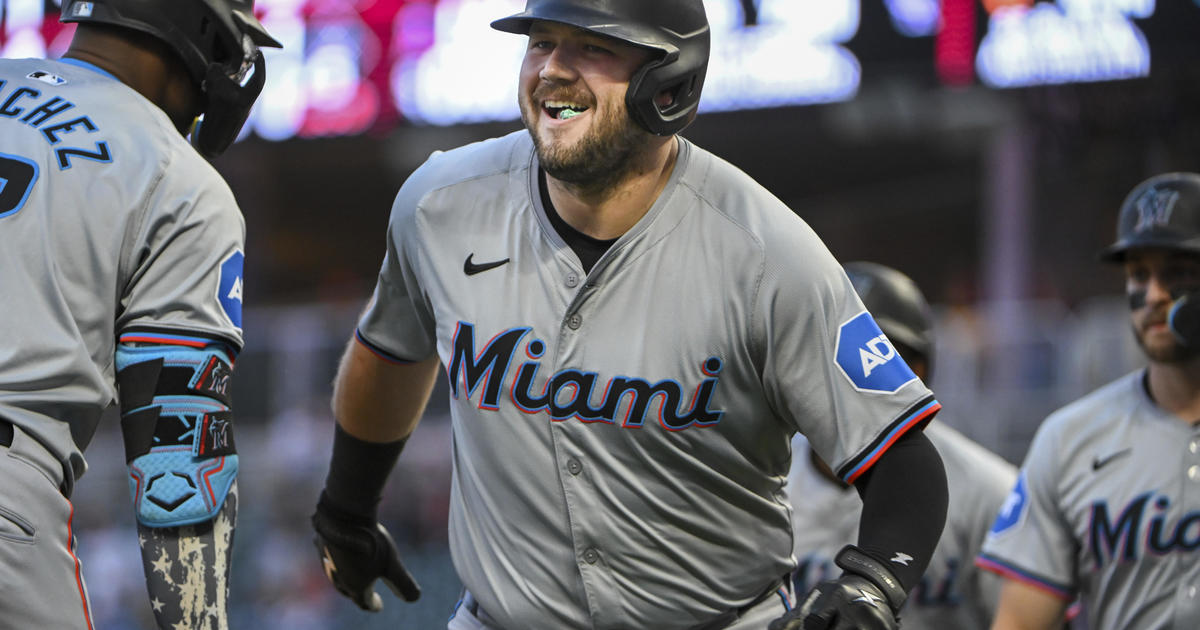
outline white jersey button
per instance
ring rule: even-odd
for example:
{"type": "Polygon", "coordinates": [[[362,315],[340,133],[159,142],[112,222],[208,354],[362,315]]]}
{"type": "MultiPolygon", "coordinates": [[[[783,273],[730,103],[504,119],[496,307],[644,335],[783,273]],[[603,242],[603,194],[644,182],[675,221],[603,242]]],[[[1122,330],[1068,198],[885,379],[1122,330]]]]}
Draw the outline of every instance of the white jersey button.
{"type": "Polygon", "coordinates": [[[573,330],[577,330],[581,326],[582,322],[582,317],[577,314],[572,314],[568,319],[567,324],[569,328],[573,330]]]}
{"type": "Polygon", "coordinates": [[[1190,598],[1195,598],[1197,593],[1197,587],[1195,586],[1190,586],[1187,591],[1189,599],[1190,598]]]}
{"type": "Polygon", "coordinates": [[[576,459],[571,458],[567,463],[567,469],[570,474],[574,476],[580,474],[583,468],[581,463],[576,459]]]}
{"type": "Polygon", "coordinates": [[[1200,466],[1193,465],[1189,468],[1187,472],[1189,479],[1194,481],[1200,478],[1200,466]]]}
{"type": "Polygon", "coordinates": [[[584,561],[589,564],[594,564],[598,561],[599,557],[599,552],[593,548],[589,548],[584,552],[583,557],[584,561]]]}
{"type": "Polygon", "coordinates": [[[572,272],[567,275],[565,279],[565,283],[568,288],[575,288],[579,283],[579,279],[578,275],[572,272]]]}
{"type": "Polygon", "coordinates": [[[1194,454],[1200,451],[1200,440],[1192,440],[1189,445],[1189,451],[1194,454]]]}

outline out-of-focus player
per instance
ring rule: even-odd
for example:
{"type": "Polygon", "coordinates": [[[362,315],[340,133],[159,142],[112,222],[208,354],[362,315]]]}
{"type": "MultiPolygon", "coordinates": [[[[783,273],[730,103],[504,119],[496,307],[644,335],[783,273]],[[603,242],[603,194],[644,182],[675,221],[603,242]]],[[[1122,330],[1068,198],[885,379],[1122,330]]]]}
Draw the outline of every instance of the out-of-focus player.
{"type": "MultiPolygon", "coordinates": [[[[927,427],[925,433],[938,449],[948,474],[949,500],[946,525],[928,567],[909,597],[902,611],[903,627],[934,630],[976,630],[987,626],[993,615],[1001,581],[997,575],[977,569],[973,563],[989,528],[1016,479],[1016,467],[939,421],[927,427]]],[[[836,477],[825,463],[812,452],[803,436],[794,438],[794,453],[789,484],[793,507],[794,549],[799,564],[794,579],[797,592],[803,592],[836,573],[834,558],[839,549],[857,538],[862,502],[852,488],[836,477]]],[[[874,263],[854,262],[843,265],[859,296],[899,354],[922,380],[930,379],[935,339],[931,309],[916,284],[900,271],[874,263]]]]}
{"type": "Polygon", "coordinates": [[[1038,430],[1008,501],[999,513],[978,562],[1006,578],[993,628],[1032,630],[1056,627],[1073,597],[1080,598],[1090,629],[1200,628],[1200,174],[1170,172],[1140,183],[1127,197],[1118,216],[1117,241],[1103,252],[1103,259],[1123,266],[1133,331],[1147,359],[1147,365],[1050,415],[1038,430]]]}

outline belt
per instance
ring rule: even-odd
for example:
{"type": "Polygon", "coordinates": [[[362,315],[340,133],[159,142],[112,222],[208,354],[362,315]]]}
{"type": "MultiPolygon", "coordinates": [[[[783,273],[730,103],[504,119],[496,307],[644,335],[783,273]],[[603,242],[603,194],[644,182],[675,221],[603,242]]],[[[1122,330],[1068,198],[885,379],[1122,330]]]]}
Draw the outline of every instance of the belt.
{"type": "Polygon", "coordinates": [[[7,447],[11,447],[14,435],[14,429],[12,423],[4,419],[0,418],[0,446],[7,447]]]}

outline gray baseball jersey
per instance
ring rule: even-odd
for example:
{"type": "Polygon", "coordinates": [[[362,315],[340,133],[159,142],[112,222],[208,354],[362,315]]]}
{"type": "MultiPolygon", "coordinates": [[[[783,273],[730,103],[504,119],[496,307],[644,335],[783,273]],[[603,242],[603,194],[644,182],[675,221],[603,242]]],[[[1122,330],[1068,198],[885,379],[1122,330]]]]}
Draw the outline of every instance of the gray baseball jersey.
{"type": "Polygon", "coordinates": [[[450,538],[456,569],[483,609],[505,628],[689,628],[751,601],[792,570],[790,512],[785,489],[792,432],[802,430],[845,478],[856,478],[903,432],[920,424],[940,406],[896,354],[865,310],[837,262],[801,219],[740,171],[682,139],[673,173],[653,208],[603,255],[588,275],[547,219],[539,197],[536,156],[528,133],[523,131],[433,156],[404,184],[393,207],[386,256],[371,306],[360,321],[358,339],[385,359],[418,360],[438,354],[451,384],[453,462],[450,538]]]}
{"type": "MultiPolygon", "coordinates": [[[[946,425],[934,422],[924,431],[936,447],[944,463],[949,487],[949,504],[945,528],[925,574],[910,594],[901,615],[904,627],[920,630],[973,630],[990,625],[998,597],[1000,577],[977,569],[973,565],[988,530],[1014,483],[1018,472],[1014,466],[946,425]]],[[[794,545],[798,566],[795,576],[796,593],[806,592],[822,580],[835,578],[842,573],[832,561],[842,546],[857,541],[862,505],[858,492],[834,485],[816,469],[807,454],[808,443],[798,435],[793,442],[795,455],[789,477],[789,494],[793,495],[795,540],[794,545]]]]}
{"type": "Polygon", "coordinates": [[[162,110],[104,71],[83,61],[0,60],[0,182],[0,291],[5,305],[0,311],[0,414],[42,442],[78,477],[86,470],[82,452],[96,429],[102,410],[115,400],[114,355],[117,340],[199,346],[214,338],[240,350],[243,222],[230,189],[212,167],[182,137],[162,110]]]}
{"type": "Polygon", "coordinates": [[[1049,416],[1036,434],[1011,495],[997,517],[978,561],[980,565],[1069,601],[1078,594],[1092,629],[1200,628],[1200,508],[1200,429],[1159,408],[1147,395],[1142,370],[1111,383],[1049,416]]]}

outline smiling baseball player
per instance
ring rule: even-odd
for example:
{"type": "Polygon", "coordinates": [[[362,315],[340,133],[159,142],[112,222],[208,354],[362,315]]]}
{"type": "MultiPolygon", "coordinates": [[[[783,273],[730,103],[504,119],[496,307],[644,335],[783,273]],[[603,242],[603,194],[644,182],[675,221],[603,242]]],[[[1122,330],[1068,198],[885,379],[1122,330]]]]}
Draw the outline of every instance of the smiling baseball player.
{"type": "Polygon", "coordinates": [[[407,600],[420,594],[375,515],[382,485],[415,425],[441,363],[450,382],[454,454],[449,543],[466,591],[448,626],[453,629],[616,628],[895,628],[896,611],[925,568],[945,518],[945,477],[936,451],[920,430],[940,406],[882,335],[834,258],[802,220],[743,173],[677,135],[694,117],[708,60],[708,27],[701,0],[530,0],[524,12],[492,23],[500,30],[529,36],[518,89],[525,131],[434,155],[404,183],[393,207],[385,257],[374,296],[340,365],[333,396],[336,425],[330,472],[313,518],[322,564],[335,586],[365,609],[378,609],[377,577],[407,600]],[[792,434],[801,430],[844,479],[860,487],[865,505],[861,538],[837,557],[846,574],[819,585],[795,612],[786,577],[794,568],[786,484],[792,434]]]}
{"type": "Polygon", "coordinates": [[[259,45],[277,45],[254,17],[249,0],[76,0],[64,3],[62,20],[79,23],[64,59],[0,59],[0,332],[0,627],[18,629],[91,630],[93,623],[73,538],[71,491],[86,468],[83,452],[96,431],[103,410],[119,398],[129,476],[150,603],[160,628],[226,628],[227,581],[237,503],[235,478],[239,465],[231,430],[230,370],[242,344],[241,302],[244,225],[232,193],[204,157],[220,154],[234,139],[259,92],[265,75],[259,45]]]}
{"type": "Polygon", "coordinates": [[[1126,198],[1118,219],[1118,241],[1104,251],[1105,260],[1123,265],[1134,333],[1149,364],[1050,415],[1036,434],[1011,495],[999,513],[978,563],[1006,577],[993,629],[1036,629],[1056,627],[1072,597],[1080,597],[1090,629],[1200,628],[1200,333],[1200,174],[1170,172],[1140,183],[1126,198]]]}

